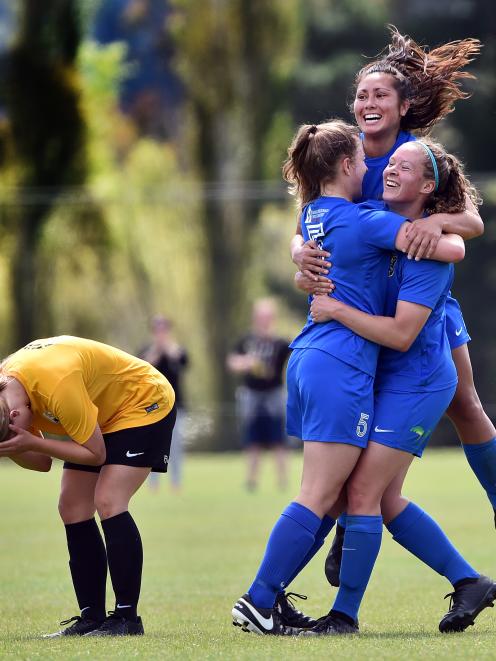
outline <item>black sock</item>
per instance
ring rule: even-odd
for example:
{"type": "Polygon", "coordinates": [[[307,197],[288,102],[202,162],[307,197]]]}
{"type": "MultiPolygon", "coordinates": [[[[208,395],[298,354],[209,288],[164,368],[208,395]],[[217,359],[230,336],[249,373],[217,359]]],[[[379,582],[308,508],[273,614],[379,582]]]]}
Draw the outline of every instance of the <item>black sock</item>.
{"type": "Polygon", "coordinates": [[[130,513],[128,511],[101,521],[106,543],[109,569],[116,600],[115,613],[129,619],[137,619],[137,604],[139,599],[143,561],[143,549],[139,531],[130,513]]]}
{"type": "Polygon", "coordinates": [[[107,559],[105,547],[97,522],[93,518],[82,522],[65,525],[69,557],[69,563],[73,584],[81,613],[83,617],[97,621],[102,621],[105,617],[105,600],[107,569],[107,559]]]}

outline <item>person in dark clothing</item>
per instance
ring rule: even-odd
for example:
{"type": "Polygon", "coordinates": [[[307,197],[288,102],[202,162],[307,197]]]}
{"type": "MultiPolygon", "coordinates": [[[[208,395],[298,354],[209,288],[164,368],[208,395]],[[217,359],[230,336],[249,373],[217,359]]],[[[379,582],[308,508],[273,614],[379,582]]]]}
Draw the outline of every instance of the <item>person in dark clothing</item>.
{"type": "Polygon", "coordinates": [[[274,335],[273,328],[276,317],[276,310],[273,302],[268,299],[259,299],[253,305],[252,330],[241,338],[227,358],[227,365],[230,371],[241,376],[242,380],[236,391],[237,412],[242,432],[242,441],[248,457],[248,465],[246,487],[253,491],[257,485],[261,454],[263,447],[274,449],[275,454],[279,487],[284,488],[287,482],[287,457],[286,436],[284,427],[286,397],[283,385],[283,375],[286,362],[290,353],[287,340],[274,335]]]}

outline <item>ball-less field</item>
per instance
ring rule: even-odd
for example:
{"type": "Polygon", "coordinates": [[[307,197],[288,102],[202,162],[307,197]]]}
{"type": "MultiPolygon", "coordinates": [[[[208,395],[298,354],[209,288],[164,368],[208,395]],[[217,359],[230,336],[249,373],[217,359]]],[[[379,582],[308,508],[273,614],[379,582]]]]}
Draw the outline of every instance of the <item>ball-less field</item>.
{"type": "MultiPolygon", "coordinates": [[[[42,633],[56,630],[59,621],[78,614],[69,577],[64,533],[56,509],[60,464],[47,475],[21,470],[6,460],[0,463],[0,498],[2,513],[0,525],[0,658],[5,659],[220,659],[232,660],[381,659],[496,659],[496,610],[486,609],[473,627],[462,634],[440,635],[436,627],[449,602],[442,599],[451,586],[390,540],[386,531],[381,553],[361,610],[360,637],[305,639],[261,637],[244,633],[231,625],[230,612],[234,600],[246,590],[257,567],[272,523],[297,490],[301,458],[296,452],[291,459],[291,488],[283,494],[274,487],[272,468],[266,461],[261,488],[255,494],[243,491],[243,465],[240,455],[190,456],[182,494],[171,494],[165,479],[156,494],[145,488],[135,497],[132,510],[140,526],[145,548],[145,565],[140,610],[147,634],[143,637],[119,639],[41,639],[42,633]]],[[[489,506],[469,470],[461,451],[432,451],[414,464],[405,492],[437,517],[460,549],[481,572],[496,575],[496,535],[489,506]]],[[[300,602],[305,610],[316,616],[328,611],[333,595],[323,576],[324,550],[296,580],[291,589],[309,595],[308,601],[300,602]]],[[[108,608],[114,607],[109,593],[108,608]]]]}

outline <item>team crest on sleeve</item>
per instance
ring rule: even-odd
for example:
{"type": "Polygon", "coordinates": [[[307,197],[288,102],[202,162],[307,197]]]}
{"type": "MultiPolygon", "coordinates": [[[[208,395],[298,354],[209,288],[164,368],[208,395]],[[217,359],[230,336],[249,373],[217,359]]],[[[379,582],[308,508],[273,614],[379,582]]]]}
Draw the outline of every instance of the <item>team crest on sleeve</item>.
{"type": "Polygon", "coordinates": [[[49,411],[45,411],[43,414],[43,416],[55,424],[60,424],[60,420],[52,413],[49,411]]]}

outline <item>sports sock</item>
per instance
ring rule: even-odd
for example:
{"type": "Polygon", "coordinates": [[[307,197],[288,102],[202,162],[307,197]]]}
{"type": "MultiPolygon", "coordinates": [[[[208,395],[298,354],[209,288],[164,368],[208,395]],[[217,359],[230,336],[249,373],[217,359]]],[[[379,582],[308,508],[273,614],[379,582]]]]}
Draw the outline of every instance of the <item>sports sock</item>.
{"type": "Polygon", "coordinates": [[[137,606],[140,592],[143,560],[143,549],[139,531],[130,513],[127,511],[101,521],[105,536],[109,570],[116,599],[115,613],[128,619],[137,619],[137,606]]]}
{"type": "Polygon", "coordinates": [[[316,554],[323,545],[327,536],[334,526],[335,521],[332,517],[325,515],[322,520],[321,524],[315,535],[314,543],[307,553],[305,557],[293,573],[293,575],[285,582],[287,587],[304,568],[316,554]]]}
{"type": "Polygon", "coordinates": [[[321,525],[321,519],[313,511],[298,503],[292,501],[282,513],[275,525],[269,537],[264,557],[254,581],[248,591],[254,604],[261,608],[272,608],[274,604],[277,593],[286,586],[302,563],[315,542],[315,536],[321,525]]]}
{"type": "Polygon", "coordinates": [[[380,548],[382,536],[382,516],[354,515],[347,514],[347,518],[340,575],[340,587],[331,610],[343,613],[356,621],[359,607],[369,580],[380,548]]]}
{"type": "Polygon", "coordinates": [[[107,567],[107,557],[104,543],[95,518],[84,521],[65,525],[69,558],[69,565],[73,583],[79,607],[83,617],[97,621],[103,621],[106,615],[105,606],[107,567]]]}
{"type": "Polygon", "coordinates": [[[446,577],[453,585],[462,579],[477,578],[479,575],[460,554],[450,541],[438,524],[421,508],[414,503],[410,502],[405,509],[386,526],[395,541],[405,548],[438,573],[446,577]]]}
{"type": "Polygon", "coordinates": [[[493,508],[496,509],[496,438],[485,443],[479,444],[463,444],[463,448],[467,459],[472,469],[480,483],[486,492],[488,498],[493,508]]]}

